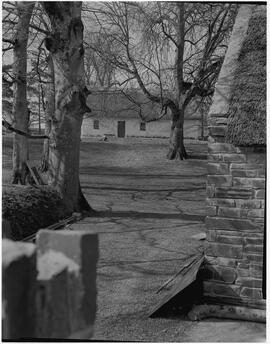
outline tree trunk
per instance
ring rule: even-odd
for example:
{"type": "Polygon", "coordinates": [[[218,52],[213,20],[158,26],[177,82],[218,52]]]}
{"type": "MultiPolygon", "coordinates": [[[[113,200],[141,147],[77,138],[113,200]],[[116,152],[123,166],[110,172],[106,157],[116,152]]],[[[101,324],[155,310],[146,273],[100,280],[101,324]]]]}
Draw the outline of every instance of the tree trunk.
{"type": "MultiPolygon", "coordinates": [[[[27,85],[26,77],[27,73],[27,46],[29,30],[29,25],[32,13],[35,3],[33,2],[17,2],[16,5],[18,13],[18,21],[14,43],[14,47],[13,51],[14,57],[13,71],[14,77],[14,90],[13,109],[14,127],[25,132],[28,132],[29,118],[29,111],[27,105],[27,93],[26,89],[27,85]]],[[[20,183],[25,184],[28,171],[26,164],[28,157],[28,142],[26,137],[15,133],[13,140],[13,176],[12,183],[16,184],[20,183]]]]}
{"type": "MultiPolygon", "coordinates": [[[[45,117],[45,135],[49,136],[51,131],[51,122],[54,115],[55,109],[55,88],[54,77],[53,62],[51,57],[49,54],[48,61],[48,73],[51,80],[50,81],[46,89],[46,96],[45,117]]],[[[45,139],[44,141],[43,148],[43,154],[40,169],[43,173],[48,171],[49,163],[49,139],[45,139]]]]}
{"type": "Polygon", "coordinates": [[[183,131],[184,119],[184,107],[183,68],[183,62],[185,38],[185,20],[184,16],[185,10],[184,3],[180,2],[176,3],[178,15],[177,32],[176,31],[177,39],[177,45],[175,61],[175,75],[176,97],[176,101],[173,106],[171,106],[172,117],[172,121],[170,139],[170,146],[169,151],[167,155],[168,159],[172,160],[178,158],[178,157],[182,160],[188,158],[184,145],[184,135],[183,131]]]}
{"type": "Polygon", "coordinates": [[[172,120],[170,138],[170,146],[169,151],[167,155],[167,158],[171,160],[179,158],[179,159],[183,160],[188,158],[188,156],[185,149],[184,142],[184,133],[183,129],[184,119],[184,111],[179,109],[170,110],[172,111],[172,120]]]}
{"type": "Polygon", "coordinates": [[[50,19],[52,30],[52,34],[45,39],[45,44],[51,55],[53,63],[55,82],[55,112],[51,124],[49,159],[49,184],[55,187],[61,195],[67,208],[71,211],[91,210],[91,209],[81,192],[79,180],[79,162],[81,129],[83,114],[89,110],[86,105],[86,97],[88,93],[85,87],[84,70],[83,25],[81,19],[81,2],[62,2],[43,2],[44,8],[50,19]]]}

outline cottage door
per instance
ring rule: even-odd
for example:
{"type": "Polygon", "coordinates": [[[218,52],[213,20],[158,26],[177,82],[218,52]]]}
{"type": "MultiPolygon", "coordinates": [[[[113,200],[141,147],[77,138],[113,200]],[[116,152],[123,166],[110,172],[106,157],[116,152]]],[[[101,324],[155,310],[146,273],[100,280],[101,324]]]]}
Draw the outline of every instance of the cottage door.
{"type": "Polygon", "coordinates": [[[119,138],[124,137],[125,137],[125,121],[118,121],[118,136],[119,138]]]}

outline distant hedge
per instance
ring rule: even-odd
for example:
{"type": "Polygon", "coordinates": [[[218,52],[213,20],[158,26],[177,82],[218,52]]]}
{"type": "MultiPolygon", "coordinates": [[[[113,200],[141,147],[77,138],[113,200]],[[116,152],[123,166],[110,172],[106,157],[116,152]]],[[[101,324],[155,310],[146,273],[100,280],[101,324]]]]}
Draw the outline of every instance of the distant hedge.
{"type": "Polygon", "coordinates": [[[35,187],[31,186],[11,185],[3,186],[2,197],[2,217],[8,221],[11,225],[12,239],[16,240],[20,240],[36,232],[40,229],[49,226],[70,215],[67,211],[57,191],[48,186],[41,186],[35,187]]]}

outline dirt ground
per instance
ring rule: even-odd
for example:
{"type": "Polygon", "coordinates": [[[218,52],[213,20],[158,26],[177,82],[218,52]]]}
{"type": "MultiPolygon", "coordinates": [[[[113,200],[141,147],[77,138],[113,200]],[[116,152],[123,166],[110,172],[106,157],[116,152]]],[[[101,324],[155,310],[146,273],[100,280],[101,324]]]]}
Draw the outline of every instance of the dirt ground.
{"type": "MultiPolygon", "coordinates": [[[[74,225],[74,229],[86,229],[99,235],[99,259],[97,271],[98,297],[98,309],[93,340],[116,341],[177,342],[265,342],[265,325],[256,323],[210,319],[199,322],[192,322],[183,317],[174,317],[148,318],[149,311],[160,299],[156,291],[179,270],[186,258],[203,249],[203,242],[191,237],[204,231],[206,159],[204,159],[207,149],[206,144],[192,141],[187,142],[187,149],[193,158],[185,161],[169,161],[165,158],[167,150],[167,139],[130,139],[110,139],[106,143],[93,138],[81,143],[81,183],[85,196],[93,208],[99,212],[97,216],[85,219],[74,225]]],[[[4,137],[3,154],[3,182],[8,182],[10,177],[11,159],[11,140],[4,137]]],[[[37,161],[41,155],[41,144],[36,141],[32,147],[30,158],[37,161]]]]}

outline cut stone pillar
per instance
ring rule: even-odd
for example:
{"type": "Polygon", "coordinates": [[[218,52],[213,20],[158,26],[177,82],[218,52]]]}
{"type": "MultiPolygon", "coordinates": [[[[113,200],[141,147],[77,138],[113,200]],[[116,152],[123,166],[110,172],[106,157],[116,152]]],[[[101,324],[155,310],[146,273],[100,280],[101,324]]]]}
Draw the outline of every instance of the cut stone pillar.
{"type": "MultiPolygon", "coordinates": [[[[69,327],[68,333],[70,338],[76,339],[91,338],[96,312],[96,266],[98,258],[98,238],[96,234],[91,234],[86,231],[60,231],[40,230],[36,239],[38,259],[49,260],[48,254],[53,250],[66,256],[69,260],[65,270],[58,271],[57,276],[66,281],[66,291],[67,295],[66,310],[69,327]],[[48,257],[42,258],[45,253],[48,257]]],[[[46,297],[50,297],[48,293],[53,290],[51,287],[46,289],[46,297]]],[[[53,261],[58,261],[54,257],[53,261]]],[[[43,263],[44,267],[47,264],[43,263]]]]}
{"type": "Polygon", "coordinates": [[[69,301],[73,300],[80,301],[78,295],[81,290],[79,275],[79,266],[75,262],[68,258],[63,253],[49,250],[38,258],[38,275],[37,279],[38,283],[37,298],[37,338],[50,339],[64,339],[70,337],[74,323],[71,315],[76,312],[76,306],[69,301]]]}
{"type": "Polygon", "coordinates": [[[30,338],[35,338],[36,333],[35,332],[36,314],[35,309],[35,285],[37,272],[36,269],[36,258],[35,245],[28,243],[21,243],[12,241],[7,239],[3,239],[2,244],[2,338],[8,340],[16,340],[30,338]]]}

